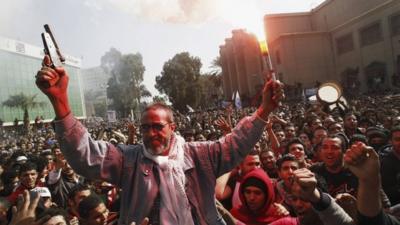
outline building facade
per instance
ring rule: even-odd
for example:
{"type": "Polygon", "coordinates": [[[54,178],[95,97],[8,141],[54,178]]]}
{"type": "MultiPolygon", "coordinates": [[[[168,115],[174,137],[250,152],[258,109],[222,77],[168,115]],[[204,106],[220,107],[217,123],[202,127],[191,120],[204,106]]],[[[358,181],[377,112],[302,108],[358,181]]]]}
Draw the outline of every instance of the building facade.
{"type": "MultiPolygon", "coordinates": [[[[6,125],[12,124],[15,118],[23,120],[23,111],[19,109],[5,107],[1,104],[11,96],[21,93],[31,96],[37,94],[36,101],[46,102],[46,106],[42,108],[30,109],[28,114],[32,123],[36,116],[43,116],[45,120],[53,120],[55,116],[51,104],[46,96],[36,87],[35,80],[35,76],[41,67],[42,60],[44,56],[43,48],[35,46],[22,42],[2,37],[0,39],[0,119],[4,121],[6,125]]],[[[81,60],[75,57],[64,55],[66,59],[65,68],[69,75],[69,87],[68,92],[71,109],[76,117],[81,118],[86,118],[84,106],[83,94],[80,82],[80,76],[81,60]]]]}
{"type": "Polygon", "coordinates": [[[301,83],[304,88],[314,87],[318,82],[335,81],[341,83],[345,91],[349,93],[370,92],[393,89],[399,86],[400,66],[400,1],[396,0],[327,0],[309,12],[284,14],[271,14],[264,17],[266,35],[268,39],[268,46],[274,67],[280,79],[289,84],[301,83]]]}
{"type": "Polygon", "coordinates": [[[98,67],[89,68],[81,70],[82,76],[82,84],[85,98],[86,108],[87,115],[90,116],[94,115],[101,116],[105,116],[105,112],[107,109],[107,102],[108,104],[107,95],[107,89],[108,85],[107,84],[110,77],[100,66],[98,67]]]}
{"type": "Polygon", "coordinates": [[[222,79],[224,96],[225,100],[233,100],[233,94],[238,93],[242,102],[245,106],[250,104],[253,99],[261,90],[263,86],[264,80],[262,73],[263,69],[262,55],[257,38],[252,34],[247,33],[245,30],[234,30],[232,33],[232,37],[225,40],[225,44],[220,46],[220,57],[222,68],[222,79]]]}

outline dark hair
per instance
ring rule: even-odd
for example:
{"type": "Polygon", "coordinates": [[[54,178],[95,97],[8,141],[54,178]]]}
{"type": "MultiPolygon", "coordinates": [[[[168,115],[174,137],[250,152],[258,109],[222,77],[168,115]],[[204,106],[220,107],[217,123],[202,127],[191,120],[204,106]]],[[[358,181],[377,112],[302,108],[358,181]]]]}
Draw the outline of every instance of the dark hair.
{"type": "Polygon", "coordinates": [[[324,130],[328,133],[327,127],[326,129],[324,126],[319,126],[315,128],[312,134],[313,138],[314,136],[315,131],[320,130],[324,130]]]}
{"type": "Polygon", "coordinates": [[[102,199],[97,195],[93,193],[92,194],[85,198],[79,203],[78,210],[79,216],[84,219],[87,219],[89,216],[91,211],[97,207],[102,203],[104,203],[102,199]]]}
{"type": "Polygon", "coordinates": [[[68,199],[73,199],[76,195],[78,193],[83,191],[88,190],[92,191],[90,187],[88,185],[82,184],[78,184],[74,186],[73,187],[68,194],[68,199]]]}
{"type": "Polygon", "coordinates": [[[27,161],[27,162],[21,165],[19,169],[19,173],[20,175],[25,172],[28,171],[33,170],[37,170],[35,171],[39,172],[38,169],[38,168],[37,164],[31,161],[27,161]]]}
{"type": "Polygon", "coordinates": [[[311,139],[311,135],[303,130],[304,131],[299,132],[298,136],[300,139],[300,135],[305,134],[310,141],[311,139]]]}
{"type": "Polygon", "coordinates": [[[37,172],[39,173],[43,172],[43,170],[47,167],[48,161],[46,158],[39,156],[32,156],[29,160],[37,165],[37,172]]]}
{"type": "Polygon", "coordinates": [[[163,103],[157,102],[148,106],[142,111],[142,115],[144,115],[147,111],[161,109],[166,111],[167,112],[167,116],[168,122],[169,122],[173,123],[174,121],[173,112],[171,108],[165,104],[163,103]]]}
{"type": "Polygon", "coordinates": [[[43,222],[42,224],[46,223],[49,220],[53,217],[58,216],[62,216],[65,221],[67,225],[70,225],[68,217],[68,215],[65,210],[56,207],[52,207],[45,210],[41,213],[39,214],[38,219],[45,218],[43,217],[48,217],[48,219],[44,221],[41,222],[43,222]]]}
{"type": "Polygon", "coordinates": [[[356,113],[352,111],[348,111],[348,113],[347,111],[343,117],[344,120],[345,118],[351,116],[355,116],[358,120],[357,115],[356,113]]]}
{"type": "Polygon", "coordinates": [[[295,144],[300,144],[304,147],[302,148],[305,148],[305,144],[302,142],[300,138],[294,138],[290,140],[286,145],[285,150],[285,154],[288,154],[290,149],[290,145],[295,144]]]}
{"type": "Polygon", "coordinates": [[[329,133],[329,131],[333,125],[338,124],[343,128],[343,127],[340,123],[335,121],[335,122],[332,123],[328,125],[327,129],[328,131],[329,133]]]}
{"type": "Polygon", "coordinates": [[[259,155],[260,152],[256,150],[252,149],[247,155],[259,155]]]}
{"type": "Polygon", "coordinates": [[[265,148],[261,151],[260,150],[259,156],[262,157],[260,156],[266,153],[271,152],[272,152],[272,153],[274,156],[275,158],[276,156],[275,152],[271,149],[267,147],[265,148]]]}
{"type": "Polygon", "coordinates": [[[294,127],[295,129],[295,124],[291,122],[287,123],[284,127],[284,128],[289,127],[294,127]]]}
{"type": "Polygon", "coordinates": [[[367,137],[365,135],[361,134],[355,134],[350,138],[349,142],[349,146],[353,145],[356,142],[364,142],[362,143],[367,144],[367,137]]]}
{"type": "Polygon", "coordinates": [[[358,121],[359,126],[361,124],[367,124],[367,128],[368,127],[374,126],[374,122],[371,120],[367,118],[363,118],[358,121]]]}
{"type": "Polygon", "coordinates": [[[400,130],[400,126],[398,125],[396,126],[394,126],[391,130],[390,134],[390,138],[392,138],[394,133],[397,132],[399,132],[400,130]]]}
{"type": "Polygon", "coordinates": [[[13,180],[17,177],[18,177],[18,171],[14,169],[8,169],[4,171],[1,175],[1,179],[4,185],[6,185],[11,184],[13,180]]]}
{"type": "Polygon", "coordinates": [[[326,139],[332,139],[337,138],[341,140],[341,146],[342,152],[346,151],[347,150],[349,141],[347,137],[344,133],[335,133],[337,134],[333,134],[329,135],[322,140],[322,142],[326,139]]]}
{"type": "Polygon", "coordinates": [[[282,157],[277,160],[276,164],[278,168],[278,170],[280,170],[282,166],[283,163],[287,161],[293,161],[299,163],[297,159],[294,155],[290,154],[284,154],[282,157]]]}
{"type": "Polygon", "coordinates": [[[48,155],[54,156],[53,155],[51,151],[52,150],[46,150],[48,151],[42,151],[40,154],[40,156],[44,157],[48,155]]]}
{"type": "Polygon", "coordinates": [[[309,117],[308,115],[307,121],[307,125],[311,127],[312,123],[316,120],[318,119],[321,120],[317,115],[310,115],[309,117]]]}

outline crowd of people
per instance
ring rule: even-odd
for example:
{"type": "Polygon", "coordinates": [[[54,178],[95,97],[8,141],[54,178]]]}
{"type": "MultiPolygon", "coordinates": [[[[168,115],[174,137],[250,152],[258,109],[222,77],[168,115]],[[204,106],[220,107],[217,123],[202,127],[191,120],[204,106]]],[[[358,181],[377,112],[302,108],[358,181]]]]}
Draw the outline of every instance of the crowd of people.
{"type": "Polygon", "coordinates": [[[393,96],[364,96],[349,100],[345,107],[330,108],[320,102],[281,102],[283,97],[282,86],[279,82],[269,81],[265,87],[260,107],[237,109],[228,107],[185,114],[179,113],[160,103],[152,104],[144,110],[140,121],[121,120],[114,123],[75,119],[69,108],[66,92],[68,76],[62,68],[50,69],[44,58],[44,66],[37,76],[37,85],[49,98],[54,107],[56,118],[53,123],[42,123],[33,125],[30,132],[22,134],[12,128],[1,129],[0,186],[0,225],[57,224],[75,225],[138,224],[271,224],[275,225],[354,224],[400,224],[400,158],[400,102],[393,96]],[[57,84],[51,88],[42,84],[50,79],[58,79],[57,84]]]}

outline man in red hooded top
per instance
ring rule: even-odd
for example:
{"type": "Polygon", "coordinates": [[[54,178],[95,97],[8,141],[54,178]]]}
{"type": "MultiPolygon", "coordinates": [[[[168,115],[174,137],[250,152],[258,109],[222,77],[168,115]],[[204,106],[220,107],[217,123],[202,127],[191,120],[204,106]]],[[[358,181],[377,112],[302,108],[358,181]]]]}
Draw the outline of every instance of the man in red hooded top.
{"type": "Polygon", "coordinates": [[[235,218],[248,225],[263,225],[268,224],[274,221],[287,215],[287,211],[284,212],[274,203],[275,199],[275,194],[273,184],[271,180],[268,176],[263,169],[255,169],[247,174],[244,178],[240,186],[239,191],[239,196],[243,204],[238,207],[233,208],[231,211],[232,214],[235,218]]]}

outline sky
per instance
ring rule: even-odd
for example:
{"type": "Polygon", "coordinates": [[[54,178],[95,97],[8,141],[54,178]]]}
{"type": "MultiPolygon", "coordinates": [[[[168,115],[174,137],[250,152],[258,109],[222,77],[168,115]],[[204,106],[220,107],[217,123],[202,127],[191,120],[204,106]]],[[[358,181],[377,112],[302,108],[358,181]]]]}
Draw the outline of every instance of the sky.
{"type": "Polygon", "coordinates": [[[143,57],[143,62],[146,68],[144,76],[144,84],[154,95],[158,94],[155,88],[155,77],[161,73],[163,64],[176,54],[182,52],[188,52],[193,56],[199,57],[203,64],[202,72],[211,71],[211,63],[219,54],[219,46],[224,44],[225,38],[230,38],[232,29],[245,29],[263,39],[263,15],[273,13],[284,13],[309,11],[325,0],[2,0],[0,11],[0,36],[17,40],[39,46],[43,46],[40,35],[43,30],[43,24],[50,24],[62,52],[82,59],[82,67],[87,68],[99,66],[101,57],[113,46],[124,54],[135,53],[139,52],[143,57]]]}

